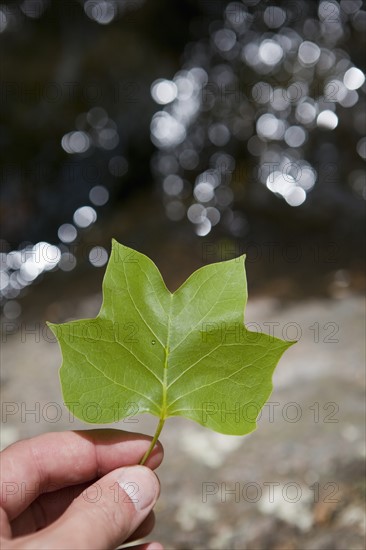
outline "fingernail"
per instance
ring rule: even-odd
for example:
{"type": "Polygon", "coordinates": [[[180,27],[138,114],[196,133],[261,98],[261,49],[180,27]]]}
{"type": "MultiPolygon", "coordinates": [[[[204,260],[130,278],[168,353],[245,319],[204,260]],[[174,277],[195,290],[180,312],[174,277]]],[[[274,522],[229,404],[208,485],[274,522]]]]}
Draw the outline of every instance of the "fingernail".
{"type": "Polygon", "coordinates": [[[146,508],[151,506],[157,498],[159,491],[159,485],[156,477],[151,470],[143,466],[133,466],[122,469],[118,476],[118,482],[120,486],[127,494],[130,500],[138,511],[144,510],[146,508]]]}

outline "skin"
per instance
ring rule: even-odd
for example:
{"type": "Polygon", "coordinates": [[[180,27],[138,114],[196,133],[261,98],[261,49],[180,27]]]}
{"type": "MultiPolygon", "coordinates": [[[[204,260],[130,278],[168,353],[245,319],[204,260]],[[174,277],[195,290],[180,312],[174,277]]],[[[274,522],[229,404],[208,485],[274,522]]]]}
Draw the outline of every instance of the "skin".
{"type": "MultiPolygon", "coordinates": [[[[104,550],[113,549],[125,542],[135,541],[148,535],[154,526],[154,514],[152,510],[159,496],[160,488],[158,477],[151,471],[159,466],[163,458],[163,448],[157,443],[145,466],[136,466],[148,448],[152,438],[144,435],[109,429],[49,433],[14,443],[1,453],[0,549],[9,550],[69,550],[104,550]],[[132,493],[130,498],[123,488],[132,493]]],[[[152,542],[133,547],[139,550],[164,550],[160,543],[152,542]]]]}

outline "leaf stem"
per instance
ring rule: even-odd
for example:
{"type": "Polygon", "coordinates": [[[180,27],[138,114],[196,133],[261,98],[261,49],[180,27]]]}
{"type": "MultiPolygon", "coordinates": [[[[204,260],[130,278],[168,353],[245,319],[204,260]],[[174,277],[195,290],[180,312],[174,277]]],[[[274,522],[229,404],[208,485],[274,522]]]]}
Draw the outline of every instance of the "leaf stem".
{"type": "Polygon", "coordinates": [[[149,457],[153,450],[165,423],[165,418],[160,418],[155,434],[150,445],[148,449],[139,463],[140,465],[144,465],[148,457],[149,457]]]}

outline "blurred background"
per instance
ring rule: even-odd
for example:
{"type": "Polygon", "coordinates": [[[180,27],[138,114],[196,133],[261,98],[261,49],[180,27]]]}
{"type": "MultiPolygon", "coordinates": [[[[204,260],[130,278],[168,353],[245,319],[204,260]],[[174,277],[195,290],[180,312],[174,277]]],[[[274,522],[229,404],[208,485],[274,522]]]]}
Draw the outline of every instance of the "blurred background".
{"type": "MultiPolygon", "coordinates": [[[[59,348],[43,323],[97,315],[101,300],[101,283],[110,250],[111,237],[148,255],[156,262],[172,292],[199,266],[246,253],[250,297],[245,319],[250,328],[300,342],[285,354],[275,374],[275,389],[254,433],[242,439],[217,435],[180,418],[168,421],[161,438],[167,454],[159,475],[163,485],[156,532],[168,549],[364,549],[366,535],[364,464],[364,355],[365,161],[366,155],[365,66],[366,6],[362,0],[301,1],[143,0],[25,0],[0,3],[1,82],[1,199],[0,284],[2,315],[2,445],[46,431],[80,427],[64,408],[57,375],[60,359],[59,348]]],[[[139,416],[134,423],[117,424],[122,428],[153,433],[156,420],[139,416]]]]}

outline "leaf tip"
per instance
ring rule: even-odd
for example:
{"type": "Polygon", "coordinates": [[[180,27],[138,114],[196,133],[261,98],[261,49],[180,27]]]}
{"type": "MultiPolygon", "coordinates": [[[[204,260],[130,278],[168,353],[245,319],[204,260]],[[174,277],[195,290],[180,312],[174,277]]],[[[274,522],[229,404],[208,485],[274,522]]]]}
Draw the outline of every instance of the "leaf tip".
{"type": "Polygon", "coordinates": [[[293,340],[287,341],[286,339],[285,343],[286,341],[286,347],[287,349],[293,346],[293,345],[298,343],[300,341],[298,340],[293,340]]]}
{"type": "Polygon", "coordinates": [[[57,328],[58,325],[54,323],[52,323],[48,321],[45,322],[45,323],[47,327],[51,330],[53,334],[57,336],[56,334],[57,328]]]}

